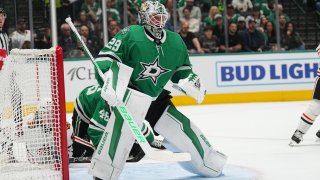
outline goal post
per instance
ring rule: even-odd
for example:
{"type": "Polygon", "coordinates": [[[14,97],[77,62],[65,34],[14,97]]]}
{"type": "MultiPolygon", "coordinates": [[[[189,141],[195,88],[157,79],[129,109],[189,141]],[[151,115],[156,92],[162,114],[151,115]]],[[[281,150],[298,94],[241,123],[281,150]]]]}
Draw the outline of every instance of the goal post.
{"type": "Polygon", "coordinates": [[[1,178],[6,179],[62,179],[66,180],[69,179],[68,165],[67,134],[65,103],[64,76],[63,65],[63,54],[61,46],[56,48],[36,50],[37,49],[13,49],[7,57],[3,58],[3,65],[0,71],[0,173],[1,178]]]}

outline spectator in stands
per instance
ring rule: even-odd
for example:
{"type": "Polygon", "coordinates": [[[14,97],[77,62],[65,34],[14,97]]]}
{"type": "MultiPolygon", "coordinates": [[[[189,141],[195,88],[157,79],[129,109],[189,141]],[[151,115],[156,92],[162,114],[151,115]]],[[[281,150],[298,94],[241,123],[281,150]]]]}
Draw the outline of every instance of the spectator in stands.
{"type": "Polygon", "coordinates": [[[118,21],[111,20],[113,21],[109,21],[108,28],[108,40],[110,41],[121,29],[117,22],[118,21]]]}
{"type": "Polygon", "coordinates": [[[184,8],[183,11],[183,18],[181,18],[185,20],[184,21],[188,22],[189,26],[189,31],[196,34],[199,32],[200,28],[200,21],[198,19],[192,18],[190,16],[191,13],[189,9],[188,8],[184,8]]]}
{"type": "Polygon", "coordinates": [[[250,52],[261,52],[263,48],[264,44],[264,38],[262,33],[256,29],[256,23],[252,16],[248,16],[247,19],[247,28],[243,34],[242,41],[243,39],[242,47],[243,51],[250,52]]]}
{"type": "Polygon", "coordinates": [[[111,2],[111,7],[114,8],[115,8],[118,0],[107,0],[111,2]]]}
{"type": "MultiPolygon", "coordinates": [[[[174,31],[174,24],[173,9],[173,0],[166,0],[165,3],[165,7],[167,8],[168,14],[168,19],[166,23],[165,28],[168,29],[172,31],[174,31]]],[[[180,23],[178,19],[176,22],[177,23],[177,27],[180,27],[180,23]]]]}
{"type": "Polygon", "coordinates": [[[295,27],[293,23],[291,22],[287,22],[283,33],[282,40],[282,47],[286,50],[304,50],[305,48],[305,47],[304,43],[299,34],[295,31],[295,27]]]}
{"type": "Polygon", "coordinates": [[[141,5],[142,1],[140,0],[127,0],[128,2],[128,13],[129,17],[133,17],[137,18],[139,9],[141,5]]]}
{"type": "Polygon", "coordinates": [[[244,16],[240,16],[237,21],[237,25],[238,33],[242,34],[241,33],[246,29],[246,25],[245,18],[244,16]]]}
{"type": "Polygon", "coordinates": [[[179,0],[177,3],[177,7],[181,8],[179,7],[185,7],[185,3],[187,3],[185,1],[187,0],[179,0]]]}
{"type": "Polygon", "coordinates": [[[10,37],[12,45],[12,48],[22,48],[22,46],[25,41],[31,41],[31,35],[30,30],[27,30],[27,28],[26,21],[23,19],[19,19],[17,22],[17,30],[11,33],[10,37]]]}
{"type": "Polygon", "coordinates": [[[47,26],[47,27],[43,29],[39,29],[36,33],[35,39],[34,43],[35,49],[48,49],[52,47],[51,36],[51,30],[49,26],[47,26]]]}
{"type": "Polygon", "coordinates": [[[266,4],[267,4],[267,0],[254,0],[253,2],[253,6],[261,7],[259,6],[266,4]]]}
{"type": "Polygon", "coordinates": [[[213,53],[218,52],[219,48],[218,44],[219,44],[217,37],[214,35],[213,34],[213,30],[211,26],[206,26],[205,28],[204,26],[203,34],[199,37],[199,41],[203,51],[206,53],[213,53]]]}
{"type": "Polygon", "coordinates": [[[217,6],[211,6],[211,8],[210,8],[208,16],[205,18],[203,22],[205,27],[208,26],[212,27],[212,28],[214,27],[216,23],[215,22],[215,18],[214,20],[215,15],[219,13],[219,10],[217,6]]]}
{"type": "Polygon", "coordinates": [[[130,16],[128,20],[128,25],[134,25],[138,24],[138,20],[136,16],[130,16]]]}
{"type": "Polygon", "coordinates": [[[267,18],[266,17],[262,15],[260,19],[260,26],[262,27],[266,27],[267,22],[269,22],[267,18]]]}
{"type": "Polygon", "coordinates": [[[286,32],[284,31],[285,27],[286,23],[287,23],[286,19],[284,15],[280,15],[279,18],[279,27],[281,35],[282,37],[283,32],[286,32]]]}
{"type": "Polygon", "coordinates": [[[106,0],[107,12],[108,23],[111,19],[112,20],[118,21],[116,22],[120,24],[122,22],[120,22],[121,20],[120,15],[118,10],[112,7],[112,2],[110,0],[106,0]]]}
{"type": "Polygon", "coordinates": [[[71,30],[70,26],[66,23],[65,23],[60,26],[61,31],[61,34],[58,41],[59,45],[63,48],[63,53],[64,51],[65,56],[67,56],[67,52],[68,52],[77,48],[77,40],[71,36],[71,30]]]}
{"type": "Polygon", "coordinates": [[[236,13],[234,7],[230,4],[228,4],[227,7],[227,19],[229,23],[231,22],[235,22],[235,24],[240,16],[240,14],[236,13]]]}
{"type": "Polygon", "coordinates": [[[188,22],[184,21],[182,22],[181,23],[181,29],[179,33],[181,37],[185,43],[188,50],[188,53],[204,53],[204,51],[202,49],[198,39],[194,34],[195,33],[189,32],[189,26],[188,22]]]}
{"type": "Polygon", "coordinates": [[[254,19],[256,23],[256,27],[263,27],[261,24],[261,13],[259,7],[255,6],[254,6],[252,10],[252,16],[254,19]]]}
{"type": "Polygon", "coordinates": [[[138,15],[138,11],[141,5],[145,0],[116,0],[116,2],[115,6],[111,6],[118,10],[121,18],[128,18],[128,24],[133,23],[132,20],[130,23],[130,18],[135,19],[137,19],[138,15]],[[126,10],[128,15],[128,17],[123,17],[124,11],[125,10],[126,10]],[[126,8],[122,7],[124,6],[124,1],[127,1],[127,6],[126,8]]]}
{"type": "Polygon", "coordinates": [[[253,6],[251,0],[232,0],[232,5],[235,9],[238,12],[242,15],[247,15],[248,10],[252,8],[253,6]]]}
{"type": "Polygon", "coordinates": [[[185,8],[189,9],[191,14],[190,15],[191,18],[193,18],[197,19],[200,23],[202,19],[201,19],[202,17],[200,8],[196,6],[194,6],[194,0],[186,0],[186,4],[185,7],[180,7],[178,10],[179,17],[181,22],[184,21],[183,16],[183,9],[185,8]]]}
{"type": "MultiPolygon", "coordinates": [[[[80,42],[81,41],[77,41],[77,43],[76,48],[69,51],[65,54],[64,53],[64,57],[69,58],[82,58],[86,57],[86,55],[82,46],[80,42]]],[[[86,45],[87,43],[87,39],[85,37],[81,36],[81,38],[86,45]]]]}
{"type": "MultiPolygon", "coordinates": [[[[9,54],[9,50],[10,52],[9,45],[9,38],[6,32],[5,31],[4,27],[6,18],[7,16],[5,10],[2,8],[0,8],[0,43],[1,41],[0,45],[0,49],[5,49],[7,54],[8,56],[9,54]]],[[[0,65],[0,70],[1,68],[1,63],[0,65]]],[[[1,60],[0,63],[2,62],[1,60]]]]}
{"type": "Polygon", "coordinates": [[[216,25],[213,29],[213,33],[217,36],[218,39],[221,39],[221,37],[224,32],[224,26],[223,19],[221,14],[217,14],[215,17],[216,25]]]}
{"type": "Polygon", "coordinates": [[[88,17],[90,18],[88,19],[94,23],[98,21],[101,15],[102,11],[99,3],[94,0],[85,0],[81,7],[81,10],[86,12],[88,17]]]}
{"type": "Polygon", "coordinates": [[[267,0],[267,3],[261,3],[259,7],[262,12],[263,15],[267,17],[268,17],[273,10],[274,8],[274,0],[267,0]]]}
{"type": "Polygon", "coordinates": [[[27,40],[23,42],[21,49],[31,49],[31,42],[27,40]]]}
{"type": "MultiPolygon", "coordinates": [[[[283,8],[282,4],[279,3],[277,7],[278,11],[279,19],[282,14],[285,18],[286,22],[289,22],[290,20],[289,16],[287,15],[283,12],[283,8]]],[[[270,12],[270,15],[267,17],[269,21],[271,21],[274,25],[275,23],[275,16],[276,18],[275,14],[276,14],[274,10],[271,14],[270,12]]],[[[276,9],[275,7],[274,9],[276,9]]]]}
{"type": "Polygon", "coordinates": [[[263,46],[262,51],[263,51],[266,45],[267,39],[267,35],[266,37],[265,31],[263,27],[257,27],[256,25],[256,30],[260,32],[262,34],[263,40],[263,46]]]}
{"type": "Polygon", "coordinates": [[[80,11],[79,16],[75,21],[74,24],[77,30],[80,31],[80,27],[81,25],[85,25],[89,27],[90,32],[94,32],[95,31],[95,27],[93,23],[88,19],[87,14],[85,11],[80,11]]]}
{"type": "Polygon", "coordinates": [[[88,26],[86,25],[81,25],[80,28],[79,34],[86,39],[86,44],[90,51],[94,56],[96,55],[100,47],[98,47],[98,41],[94,34],[95,33],[91,33],[88,26]]]}
{"type": "Polygon", "coordinates": [[[162,4],[164,4],[166,8],[168,13],[169,13],[170,17],[173,13],[173,0],[164,0],[166,1],[162,4]]]}
{"type": "Polygon", "coordinates": [[[230,22],[228,28],[228,48],[226,45],[225,38],[224,34],[221,38],[220,41],[220,52],[240,52],[242,48],[240,35],[237,32],[237,24],[232,22],[230,22]]]}
{"type": "Polygon", "coordinates": [[[265,28],[264,27],[265,31],[265,35],[266,39],[265,46],[263,50],[267,51],[272,50],[276,50],[276,43],[277,43],[275,30],[272,22],[267,22],[265,28]]]}

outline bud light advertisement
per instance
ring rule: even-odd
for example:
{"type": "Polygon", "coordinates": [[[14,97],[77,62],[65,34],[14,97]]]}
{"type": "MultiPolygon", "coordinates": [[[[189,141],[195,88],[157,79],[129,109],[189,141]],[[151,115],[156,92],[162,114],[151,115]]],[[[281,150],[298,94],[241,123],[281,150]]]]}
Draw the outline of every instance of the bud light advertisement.
{"type": "Polygon", "coordinates": [[[313,83],[317,75],[317,71],[319,67],[317,59],[313,58],[300,58],[296,59],[286,59],[254,60],[246,60],[224,61],[216,61],[217,85],[218,87],[235,86],[259,86],[263,85],[286,84],[294,84],[313,83]]]}

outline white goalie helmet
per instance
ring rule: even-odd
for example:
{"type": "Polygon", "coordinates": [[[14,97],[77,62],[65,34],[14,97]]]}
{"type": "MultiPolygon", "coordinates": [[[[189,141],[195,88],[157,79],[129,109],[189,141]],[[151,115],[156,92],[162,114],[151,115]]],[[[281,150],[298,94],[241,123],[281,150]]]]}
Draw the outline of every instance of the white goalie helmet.
{"type": "Polygon", "coordinates": [[[161,39],[162,31],[168,19],[168,14],[164,5],[157,1],[153,1],[149,0],[150,1],[146,1],[141,5],[139,13],[139,23],[147,28],[148,31],[155,37],[159,39],[161,39]]]}

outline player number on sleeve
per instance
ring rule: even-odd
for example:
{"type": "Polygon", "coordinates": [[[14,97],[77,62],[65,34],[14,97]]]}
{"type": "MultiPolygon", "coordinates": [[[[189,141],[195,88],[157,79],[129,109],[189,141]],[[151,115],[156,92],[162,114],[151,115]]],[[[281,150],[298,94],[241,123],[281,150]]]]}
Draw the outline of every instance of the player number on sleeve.
{"type": "Polygon", "coordinates": [[[118,40],[114,38],[112,38],[106,46],[108,48],[114,51],[118,51],[121,45],[122,41],[120,40],[118,40]]]}
{"type": "Polygon", "coordinates": [[[102,109],[102,110],[99,111],[100,117],[102,119],[106,121],[110,120],[109,119],[109,112],[102,109]]]}

